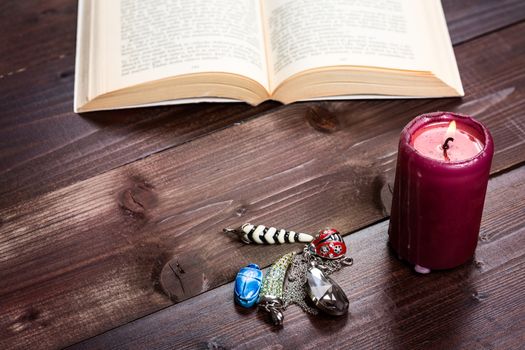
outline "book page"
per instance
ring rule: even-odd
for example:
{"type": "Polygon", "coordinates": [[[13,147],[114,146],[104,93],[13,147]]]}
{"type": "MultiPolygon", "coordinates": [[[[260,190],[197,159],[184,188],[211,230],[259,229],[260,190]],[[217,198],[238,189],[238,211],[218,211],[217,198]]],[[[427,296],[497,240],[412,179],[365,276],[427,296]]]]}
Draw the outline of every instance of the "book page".
{"type": "Polygon", "coordinates": [[[421,47],[416,21],[412,20],[417,15],[412,8],[415,0],[338,0],[328,1],[306,0],[269,0],[264,3],[264,15],[267,39],[270,51],[270,83],[272,91],[284,80],[297,73],[315,68],[342,65],[362,66],[414,70],[430,70],[425,65],[425,54],[421,47]]]}
{"type": "Polygon", "coordinates": [[[111,91],[137,84],[175,76],[195,73],[218,72],[232,73],[248,77],[268,88],[268,78],[259,0],[122,0],[96,0],[96,17],[95,48],[96,56],[94,64],[97,74],[94,78],[97,94],[111,91]]]}
{"type": "Polygon", "coordinates": [[[420,34],[422,38],[433,38],[430,40],[421,39],[421,45],[426,55],[426,58],[431,65],[433,74],[445,83],[457,91],[459,96],[463,96],[464,93],[452,44],[448,31],[446,19],[441,4],[439,0],[431,1],[417,1],[417,12],[422,14],[414,19],[420,23],[417,26],[420,34]]]}

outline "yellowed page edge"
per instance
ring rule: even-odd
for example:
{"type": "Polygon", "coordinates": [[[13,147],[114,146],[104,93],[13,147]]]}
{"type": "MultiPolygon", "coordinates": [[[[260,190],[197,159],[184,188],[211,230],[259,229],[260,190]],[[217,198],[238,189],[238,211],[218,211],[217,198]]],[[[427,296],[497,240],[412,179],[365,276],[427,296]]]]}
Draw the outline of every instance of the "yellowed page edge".
{"type": "Polygon", "coordinates": [[[79,0],[77,15],[78,16],[77,25],[75,68],[74,99],[74,104],[73,109],[75,113],[78,113],[81,106],[88,102],[87,93],[87,86],[89,83],[89,54],[90,49],[89,45],[91,32],[90,28],[91,20],[91,4],[90,0],[79,0]]]}
{"type": "Polygon", "coordinates": [[[184,104],[199,103],[246,103],[243,101],[233,99],[221,98],[190,98],[186,99],[184,98],[182,99],[178,99],[162,101],[150,103],[131,105],[114,107],[102,108],[89,108],[83,109],[81,108],[79,113],[98,111],[107,110],[115,110],[128,109],[148,107],[163,106],[184,104]]]}
{"type": "Polygon", "coordinates": [[[446,20],[444,11],[440,0],[434,0],[434,9],[436,10],[431,13],[437,13],[438,17],[436,19],[441,32],[440,34],[442,50],[446,50],[446,55],[449,63],[447,66],[449,75],[443,80],[441,76],[437,76],[445,83],[457,91],[460,96],[464,96],[465,95],[459,71],[459,69],[455,55],[446,20]]]}
{"type": "Polygon", "coordinates": [[[431,64],[431,71],[438,79],[451,88],[456,91],[459,96],[464,96],[464,92],[459,73],[458,67],[448,29],[442,5],[440,0],[428,0],[424,1],[418,1],[414,3],[414,11],[423,15],[413,17],[421,28],[420,35],[424,38],[431,38],[431,40],[421,40],[422,48],[426,54],[428,60],[431,64]]]}

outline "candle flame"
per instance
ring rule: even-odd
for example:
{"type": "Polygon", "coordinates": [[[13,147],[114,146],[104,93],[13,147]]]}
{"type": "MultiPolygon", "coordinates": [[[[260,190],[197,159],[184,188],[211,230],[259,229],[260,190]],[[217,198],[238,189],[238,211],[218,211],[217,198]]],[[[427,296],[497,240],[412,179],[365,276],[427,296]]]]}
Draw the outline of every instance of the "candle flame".
{"type": "Polygon", "coordinates": [[[456,130],[456,123],[454,120],[450,122],[444,138],[445,140],[448,138],[454,138],[456,130]]]}

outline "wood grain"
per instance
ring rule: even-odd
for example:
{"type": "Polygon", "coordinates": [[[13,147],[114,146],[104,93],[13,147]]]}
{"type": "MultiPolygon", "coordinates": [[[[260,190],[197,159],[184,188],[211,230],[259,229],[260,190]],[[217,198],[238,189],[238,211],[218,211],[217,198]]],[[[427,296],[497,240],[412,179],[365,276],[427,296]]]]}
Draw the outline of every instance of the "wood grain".
{"type": "Polygon", "coordinates": [[[457,43],[467,41],[489,32],[498,30],[503,27],[500,19],[505,18],[508,23],[515,23],[523,20],[525,15],[525,2],[518,0],[505,0],[501,1],[481,0],[464,0],[462,1],[442,1],[452,42],[457,43]]]}
{"type": "Polygon", "coordinates": [[[72,349],[167,349],[200,348],[204,349],[319,348],[327,344],[337,348],[368,349],[503,349],[520,348],[525,338],[525,300],[521,291],[525,288],[525,252],[521,248],[525,243],[525,218],[522,214],[525,200],[525,165],[490,180],[479,243],[474,260],[456,269],[444,271],[435,271],[428,275],[416,275],[409,265],[397,260],[387,246],[388,220],[345,237],[354,265],[332,275],[347,293],[350,301],[350,315],[340,318],[310,317],[293,306],[285,312],[284,328],[280,329],[271,326],[262,311],[243,309],[233,304],[233,287],[231,283],[113,330],[72,347],[72,349]]]}
{"type": "MultiPolygon", "coordinates": [[[[0,28],[3,40],[0,49],[0,167],[0,207],[6,207],[132,162],[258,115],[279,106],[271,101],[255,108],[242,104],[207,104],[89,113],[81,116],[72,113],[76,11],[76,1],[59,0],[33,1],[29,7],[25,1],[5,1],[0,4],[0,28]]],[[[522,20],[525,16],[522,2],[518,0],[469,2],[446,0],[444,4],[454,44],[459,44],[464,40],[522,20]]]]}
{"type": "Polygon", "coordinates": [[[474,112],[493,132],[497,149],[493,171],[500,171],[525,161],[525,148],[522,131],[525,77],[524,67],[520,64],[525,50],[524,23],[459,46],[457,53],[469,98],[463,99],[314,103],[296,104],[214,133],[147,158],[7,208],[0,210],[0,281],[0,307],[3,311],[0,327],[1,344],[11,348],[43,347],[50,348],[64,346],[94,335],[231,281],[239,266],[254,261],[266,266],[289,247],[281,247],[270,251],[245,245],[221,232],[222,228],[249,221],[313,232],[323,226],[334,226],[346,234],[384,218],[384,208],[380,197],[381,189],[393,175],[397,139],[401,129],[413,116],[429,110],[446,109],[462,112],[474,112]],[[158,278],[167,261],[177,261],[182,270],[178,277],[181,288],[173,292],[170,301],[159,289],[158,278]],[[496,67],[491,60],[506,57],[496,67]]]}
{"type": "Polygon", "coordinates": [[[0,208],[67,185],[128,163],[242,121],[278,106],[277,102],[269,102],[254,108],[246,104],[195,104],[182,106],[160,107],[90,113],[79,115],[73,113],[73,100],[76,12],[77,1],[54,0],[50,1],[36,1],[30,5],[23,1],[1,2],[0,7],[0,28],[2,35],[0,70],[0,208]]]}

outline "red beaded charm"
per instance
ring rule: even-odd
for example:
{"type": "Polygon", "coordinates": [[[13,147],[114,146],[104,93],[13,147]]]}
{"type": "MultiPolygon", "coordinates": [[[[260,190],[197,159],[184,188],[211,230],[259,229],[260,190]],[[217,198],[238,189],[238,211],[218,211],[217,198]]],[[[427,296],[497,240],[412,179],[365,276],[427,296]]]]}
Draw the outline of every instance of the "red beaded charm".
{"type": "Polygon", "coordinates": [[[337,230],[329,228],[327,229],[321,230],[314,240],[310,243],[309,250],[313,253],[323,258],[328,259],[338,259],[342,257],[346,254],[346,245],[340,234],[337,230]]]}

